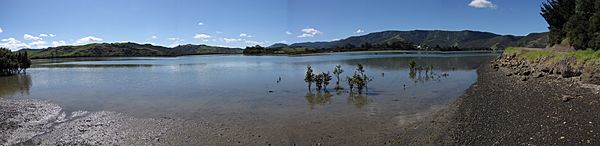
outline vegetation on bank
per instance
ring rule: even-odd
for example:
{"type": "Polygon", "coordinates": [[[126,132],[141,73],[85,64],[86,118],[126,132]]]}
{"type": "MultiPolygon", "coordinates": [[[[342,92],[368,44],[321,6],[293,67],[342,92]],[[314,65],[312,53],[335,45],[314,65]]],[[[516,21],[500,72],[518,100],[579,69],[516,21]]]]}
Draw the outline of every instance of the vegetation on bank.
{"type": "Polygon", "coordinates": [[[0,76],[14,75],[17,74],[26,73],[26,69],[30,67],[31,65],[31,61],[28,57],[28,53],[26,52],[13,52],[10,50],[6,48],[0,48],[0,76]]]}
{"type": "Polygon", "coordinates": [[[596,50],[600,49],[600,1],[596,0],[549,0],[543,4],[541,14],[549,25],[550,34],[549,32],[550,45],[557,44],[561,44],[574,47],[575,49],[580,50],[591,49],[596,50]]]}
{"type": "Polygon", "coordinates": [[[258,45],[250,47],[246,47],[243,51],[243,54],[246,55],[294,55],[303,54],[318,53],[317,49],[306,47],[297,47],[293,48],[287,47],[267,48],[258,45]]]}
{"type": "Polygon", "coordinates": [[[341,47],[328,48],[324,48],[318,49],[307,47],[263,47],[258,45],[250,47],[246,47],[243,51],[243,55],[292,55],[309,54],[318,53],[341,52],[369,51],[385,51],[396,50],[419,51],[457,51],[480,50],[495,50],[488,48],[461,48],[457,46],[452,46],[446,47],[436,46],[432,47],[426,46],[420,46],[409,43],[402,42],[398,42],[393,44],[378,44],[374,45],[368,43],[357,46],[350,44],[345,45],[341,47]]]}
{"type": "Polygon", "coordinates": [[[565,52],[548,50],[544,49],[545,50],[539,49],[541,50],[528,49],[512,47],[505,49],[504,55],[510,55],[514,54],[518,58],[522,59],[526,59],[531,62],[537,62],[549,64],[556,64],[561,61],[566,60],[573,57],[576,61],[573,65],[580,66],[584,65],[587,62],[600,62],[600,50],[596,51],[591,49],[583,50],[571,51],[565,52]]]}
{"type": "Polygon", "coordinates": [[[132,43],[100,43],[75,46],[66,46],[52,47],[45,49],[23,49],[18,52],[28,52],[30,56],[29,57],[33,59],[56,58],[85,57],[135,57],[158,56],[175,56],[192,55],[215,54],[237,54],[242,53],[242,49],[234,48],[217,47],[204,45],[181,45],[171,48],[160,46],[156,46],[149,44],[142,44],[132,43]]]}

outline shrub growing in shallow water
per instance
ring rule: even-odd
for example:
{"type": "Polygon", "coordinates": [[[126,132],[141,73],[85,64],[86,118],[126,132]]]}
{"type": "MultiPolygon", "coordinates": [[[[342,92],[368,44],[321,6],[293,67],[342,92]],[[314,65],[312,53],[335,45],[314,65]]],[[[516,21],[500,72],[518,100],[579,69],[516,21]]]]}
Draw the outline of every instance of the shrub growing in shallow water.
{"type": "Polygon", "coordinates": [[[312,84],[315,80],[315,74],[314,76],[313,71],[310,65],[308,65],[307,68],[305,75],[304,81],[306,82],[309,90],[310,92],[312,84]]]}
{"type": "Polygon", "coordinates": [[[338,90],[343,88],[339,85],[340,78],[340,74],[344,72],[344,71],[341,67],[341,65],[338,65],[334,68],[333,73],[334,74],[335,74],[337,79],[336,84],[336,85],[335,89],[338,90]]]}

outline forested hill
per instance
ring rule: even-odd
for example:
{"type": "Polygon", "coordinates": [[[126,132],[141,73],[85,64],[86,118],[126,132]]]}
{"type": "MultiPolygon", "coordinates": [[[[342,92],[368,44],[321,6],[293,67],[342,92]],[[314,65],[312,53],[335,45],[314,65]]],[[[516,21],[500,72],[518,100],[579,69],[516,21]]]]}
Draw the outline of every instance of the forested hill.
{"type": "Polygon", "coordinates": [[[38,59],[45,58],[54,58],[77,57],[130,57],[153,56],[175,56],[190,55],[213,54],[237,54],[242,53],[242,49],[210,46],[204,45],[181,45],[171,48],[160,46],[156,46],[149,44],[125,43],[98,43],[94,44],[90,44],[77,46],[64,46],[52,47],[45,49],[23,49],[19,51],[28,51],[30,58],[38,59]]]}
{"type": "Polygon", "coordinates": [[[361,36],[355,36],[340,40],[328,42],[309,42],[290,44],[291,47],[331,48],[342,48],[346,46],[361,46],[366,44],[371,45],[384,45],[408,43],[417,46],[425,46],[433,48],[438,46],[444,48],[452,47],[463,48],[486,49],[502,49],[506,47],[511,47],[515,46],[522,47],[532,47],[541,48],[545,47],[548,41],[548,37],[547,33],[533,33],[526,36],[499,35],[492,33],[466,30],[462,31],[423,30],[415,30],[413,31],[390,31],[376,32],[361,36]]]}

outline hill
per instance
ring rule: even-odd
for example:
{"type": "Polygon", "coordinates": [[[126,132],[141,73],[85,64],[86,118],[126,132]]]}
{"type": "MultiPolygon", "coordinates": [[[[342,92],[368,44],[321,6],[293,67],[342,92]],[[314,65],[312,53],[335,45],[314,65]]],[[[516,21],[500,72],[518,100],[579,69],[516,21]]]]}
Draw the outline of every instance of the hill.
{"type": "Polygon", "coordinates": [[[238,48],[232,48],[218,47],[203,45],[181,45],[171,48],[160,46],[156,46],[149,44],[142,44],[132,43],[100,43],[75,46],[66,46],[50,47],[46,49],[23,49],[19,51],[28,51],[30,58],[36,59],[47,58],[85,57],[131,57],[154,56],[174,56],[191,55],[214,54],[238,54],[242,52],[242,50],[238,48]]]}
{"type": "Polygon", "coordinates": [[[342,48],[346,46],[362,46],[366,44],[373,45],[388,45],[396,43],[406,43],[425,48],[445,48],[454,47],[467,50],[474,49],[503,49],[507,47],[517,46],[520,47],[532,47],[541,48],[545,47],[548,41],[548,33],[533,33],[526,36],[499,35],[492,33],[466,30],[462,31],[423,30],[415,30],[413,31],[390,31],[376,32],[361,36],[354,36],[340,40],[328,42],[308,42],[291,44],[290,47],[307,47],[325,49],[338,48],[342,48]]]}

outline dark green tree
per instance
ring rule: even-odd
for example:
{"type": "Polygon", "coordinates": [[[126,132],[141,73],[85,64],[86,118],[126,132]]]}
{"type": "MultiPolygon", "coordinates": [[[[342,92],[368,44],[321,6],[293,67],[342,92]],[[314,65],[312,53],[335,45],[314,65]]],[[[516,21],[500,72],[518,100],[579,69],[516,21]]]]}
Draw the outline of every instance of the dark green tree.
{"type": "Polygon", "coordinates": [[[26,70],[30,67],[32,63],[30,59],[28,58],[28,54],[26,51],[22,53],[19,53],[18,61],[19,65],[19,69],[20,71],[18,72],[26,73],[26,70]]]}
{"type": "Polygon", "coordinates": [[[549,43],[554,44],[561,44],[562,40],[566,38],[566,33],[564,30],[566,24],[570,18],[575,12],[575,7],[576,5],[575,0],[549,0],[543,4],[541,10],[541,14],[549,25],[548,29],[551,31],[549,35],[550,41],[549,43]]]}
{"type": "Polygon", "coordinates": [[[570,45],[578,49],[585,49],[591,47],[590,42],[592,41],[592,37],[594,32],[589,31],[590,25],[590,19],[593,15],[594,9],[594,0],[576,0],[576,4],[575,13],[569,19],[566,25],[565,31],[567,32],[567,37],[569,40],[570,45]]]}
{"type": "Polygon", "coordinates": [[[341,67],[341,65],[336,65],[336,66],[333,71],[333,73],[336,77],[337,78],[336,85],[335,89],[341,89],[341,86],[339,84],[340,80],[340,76],[344,71],[341,67]]]}
{"type": "Polygon", "coordinates": [[[323,86],[324,82],[324,78],[323,74],[319,74],[315,75],[314,81],[318,92],[319,91],[320,92],[323,86]]]}
{"type": "Polygon", "coordinates": [[[349,86],[349,90],[351,94],[353,91],[354,86],[354,82],[352,77],[347,76],[346,78],[348,86],[349,86]]]}
{"type": "Polygon", "coordinates": [[[305,75],[304,81],[306,82],[309,90],[310,92],[312,84],[315,80],[315,74],[314,76],[313,71],[310,65],[308,65],[307,68],[305,75]]]}
{"type": "Polygon", "coordinates": [[[590,27],[591,32],[593,32],[591,38],[592,36],[591,48],[593,48],[595,50],[599,50],[600,48],[600,0],[596,0],[594,5],[595,7],[595,11],[591,19],[590,20],[591,26],[590,24],[591,29],[590,27]]]}
{"type": "Polygon", "coordinates": [[[26,73],[25,70],[31,66],[31,61],[28,57],[28,53],[14,53],[10,50],[6,48],[0,48],[0,76],[13,75],[15,74],[26,73]]]}
{"type": "Polygon", "coordinates": [[[332,78],[332,77],[329,72],[325,73],[326,72],[322,72],[321,75],[322,75],[323,85],[324,89],[327,90],[327,86],[329,85],[332,78]]]}

